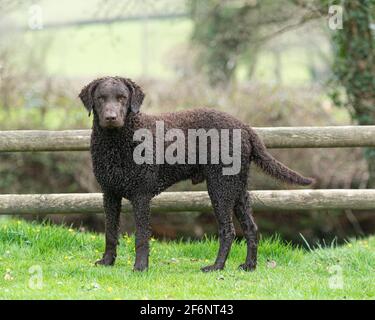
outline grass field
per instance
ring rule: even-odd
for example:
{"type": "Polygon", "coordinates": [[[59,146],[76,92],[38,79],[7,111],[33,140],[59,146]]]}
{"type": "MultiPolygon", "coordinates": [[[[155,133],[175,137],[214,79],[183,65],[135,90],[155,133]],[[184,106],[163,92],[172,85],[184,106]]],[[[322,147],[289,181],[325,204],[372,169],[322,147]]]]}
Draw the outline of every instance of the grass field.
{"type": "Polygon", "coordinates": [[[105,74],[125,74],[132,77],[138,77],[144,74],[156,77],[167,78],[173,76],[173,71],[167,62],[172,58],[177,48],[187,42],[190,34],[191,24],[189,20],[150,21],[146,28],[139,22],[116,23],[111,25],[99,25],[68,28],[29,33],[26,40],[34,45],[47,46],[47,53],[45,62],[47,73],[55,75],[72,77],[81,76],[99,76],[105,74]],[[148,42],[142,40],[147,29],[148,42]]]}
{"type": "Polygon", "coordinates": [[[209,263],[214,259],[218,242],[208,239],[201,242],[166,242],[152,241],[151,249],[150,270],[146,273],[135,273],[131,271],[134,257],[134,239],[130,237],[122,237],[118,260],[115,267],[94,267],[93,262],[100,257],[104,245],[103,236],[50,225],[41,226],[20,221],[6,220],[0,224],[0,299],[187,299],[198,298],[223,299],[375,299],[375,237],[358,241],[353,241],[343,246],[307,251],[292,247],[276,239],[262,241],[259,250],[259,265],[256,272],[248,273],[236,269],[245,257],[245,246],[243,242],[235,242],[225,271],[205,274],[200,271],[200,267],[209,263]]]}
{"type": "MultiPolygon", "coordinates": [[[[117,23],[110,25],[93,25],[81,27],[72,27],[34,32],[29,32],[24,39],[34,47],[45,48],[46,52],[45,67],[48,73],[56,76],[79,77],[101,76],[107,74],[125,74],[131,77],[146,76],[156,78],[172,78],[176,76],[172,62],[187,49],[191,36],[193,25],[189,19],[178,19],[169,21],[149,21],[146,28],[141,22],[133,22],[117,23]],[[143,40],[147,33],[147,41],[143,40]]],[[[283,83],[291,85],[308,83],[311,79],[308,69],[310,61],[317,54],[301,45],[287,47],[281,51],[281,76],[283,83]]],[[[266,48],[259,56],[254,76],[257,81],[275,82],[275,56],[266,48]]],[[[279,42],[281,47],[291,41],[302,41],[299,33],[292,33],[279,42]]],[[[247,67],[241,64],[238,70],[239,79],[246,79],[247,67]]],[[[180,56],[179,64],[183,63],[180,56]]],[[[189,53],[185,53],[186,58],[189,53]]]]}
{"type": "MultiPolygon", "coordinates": [[[[185,63],[194,54],[187,49],[189,45],[193,28],[193,23],[189,18],[166,20],[151,20],[146,23],[142,20],[109,24],[99,24],[47,29],[27,32],[18,36],[16,43],[27,44],[22,50],[24,55],[18,63],[27,66],[30,56],[39,56],[38,64],[45,70],[47,75],[70,77],[92,77],[113,74],[119,74],[131,77],[176,78],[175,64],[177,60],[179,65],[185,63]]],[[[276,38],[264,45],[258,57],[254,75],[252,80],[269,83],[277,83],[275,52],[280,52],[280,62],[279,71],[281,80],[284,84],[293,85],[303,85],[311,81],[311,70],[312,64],[322,69],[325,65],[322,53],[329,57],[330,51],[327,39],[323,36],[320,27],[313,25],[300,30],[295,30],[276,38]],[[305,37],[305,33],[309,31],[309,41],[305,37]]],[[[44,1],[39,3],[43,13],[43,23],[47,26],[51,24],[94,19],[105,19],[119,15],[118,6],[111,10],[108,5],[103,7],[104,2],[100,0],[80,1],[69,0],[63,3],[54,0],[44,1]]],[[[14,20],[21,26],[26,27],[28,19],[28,6],[19,9],[14,15],[14,20]]],[[[242,60],[246,60],[247,53],[239,60],[238,76],[239,80],[247,79],[248,67],[242,60]]],[[[126,16],[136,13],[134,9],[140,10],[141,6],[135,5],[133,11],[130,7],[124,9],[121,15],[126,16]]],[[[11,43],[15,42],[12,36],[11,43]]]]}

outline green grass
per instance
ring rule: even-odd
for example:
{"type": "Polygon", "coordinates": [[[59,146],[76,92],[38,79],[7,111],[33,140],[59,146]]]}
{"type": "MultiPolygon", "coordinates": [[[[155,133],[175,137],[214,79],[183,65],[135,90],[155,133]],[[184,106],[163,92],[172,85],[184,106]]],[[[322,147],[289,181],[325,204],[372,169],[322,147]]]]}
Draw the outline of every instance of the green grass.
{"type": "Polygon", "coordinates": [[[186,19],[167,21],[148,21],[147,27],[148,42],[143,41],[145,29],[141,22],[129,22],[115,23],[111,25],[94,25],[78,27],[70,27],[54,30],[44,30],[25,34],[25,40],[33,46],[48,46],[45,64],[48,74],[67,77],[85,76],[90,77],[110,74],[117,75],[125,74],[132,77],[138,77],[144,74],[165,78],[169,78],[174,75],[174,71],[168,63],[174,56],[180,45],[186,44],[189,40],[192,23],[186,19]]]}
{"type": "Polygon", "coordinates": [[[0,225],[0,298],[5,299],[185,299],[201,298],[218,299],[269,299],[375,299],[374,277],[375,259],[375,236],[365,240],[354,240],[344,246],[318,249],[310,251],[296,248],[284,243],[278,239],[265,239],[261,242],[259,250],[259,264],[256,272],[248,273],[237,270],[237,266],[245,259],[245,245],[242,241],[234,244],[225,271],[203,274],[199,268],[213,261],[217,248],[217,242],[209,239],[199,242],[166,242],[152,241],[151,249],[150,270],[146,273],[135,273],[131,271],[134,257],[134,240],[131,236],[122,238],[116,267],[94,267],[93,262],[100,257],[104,244],[103,236],[51,225],[30,224],[22,221],[4,220],[0,225]],[[329,283],[335,280],[336,275],[342,278],[343,288],[330,288],[329,283]],[[39,275],[43,281],[43,287],[31,289],[30,284],[38,283],[39,275]]]}
{"type": "MultiPolygon", "coordinates": [[[[145,27],[144,21],[122,22],[105,25],[101,24],[40,30],[36,32],[27,32],[20,34],[12,34],[6,39],[12,44],[17,43],[21,52],[16,64],[27,68],[31,56],[39,56],[38,65],[49,75],[71,77],[92,77],[113,74],[126,75],[130,77],[143,77],[176,79],[175,64],[180,64],[194,54],[187,49],[190,42],[193,23],[189,18],[170,20],[148,21],[145,27]]],[[[274,50],[279,50],[281,54],[281,77],[283,83],[294,86],[308,84],[312,81],[309,67],[312,63],[321,69],[325,64],[322,55],[330,57],[329,41],[322,35],[321,28],[316,25],[309,25],[304,28],[291,31],[273,39],[265,44],[258,57],[253,80],[270,83],[275,82],[275,61],[274,50]],[[307,31],[309,36],[307,41],[306,36],[307,31]]],[[[109,18],[118,15],[120,9],[123,16],[142,14],[142,5],[114,6],[106,5],[100,0],[68,0],[63,2],[54,0],[42,0],[37,3],[42,7],[44,25],[62,22],[109,18]]],[[[20,26],[27,27],[29,8],[26,4],[11,14],[14,22],[20,26]]],[[[238,77],[241,81],[247,78],[248,67],[241,62],[249,55],[245,53],[243,58],[239,60],[238,77]]]]}
{"type": "MultiPolygon", "coordinates": [[[[190,42],[193,24],[188,18],[163,21],[148,21],[146,28],[142,21],[120,22],[109,25],[93,25],[41,30],[37,32],[25,32],[18,41],[26,43],[36,51],[40,51],[40,55],[45,56],[43,63],[47,75],[73,77],[92,77],[112,74],[113,75],[124,74],[130,77],[138,77],[143,76],[155,78],[170,79],[176,79],[175,63],[181,65],[189,55],[188,46],[190,42]]],[[[302,35],[296,31],[275,40],[281,48],[281,77],[284,84],[295,86],[310,83],[312,79],[308,69],[314,59],[316,65],[322,67],[324,63],[317,52],[306,46],[302,35]],[[296,47],[288,43],[297,43],[296,47]]],[[[276,60],[269,48],[265,48],[259,53],[253,79],[262,82],[273,83],[275,79],[276,60]]],[[[47,22],[65,21],[72,19],[63,16],[71,3],[61,7],[57,3],[54,10],[47,10],[47,22]],[[62,12],[62,18],[59,13],[58,6],[62,12]]],[[[329,57],[328,43],[326,39],[319,36],[318,30],[313,30],[312,35],[315,43],[319,43],[329,57]]],[[[237,72],[239,81],[247,78],[248,67],[240,60],[237,72]]],[[[24,64],[28,57],[28,50],[18,63],[24,64]]]]}
{"type": "MultiPolygon", "coordinates": [[[[131,77],[139,77],[143,75],[160,78],[175,78],[176,74],[173,68],[173,61],[186,50],[191,37],[193,25],[189,19],[177,19],[169,21],[149,21],[145,32],[142,22],[123,22],[110,25],[93,25],[81,27],[70,27],[54,30],[45,30],[37,32],[30,32],[26,34],[26,41],[33,46],[47,47],[45,67],[49,75],[74,77],[81,76],[91,77],[112,74],[125,74],[131,77]],[[148,38],[147,43],[143,40],[146,31],[148,38]]],[[[290,85],[302,85],[312,80],[308,70],[310,55],[319,60],[316,52],[312,52],[301,45],[301,47],[285,49],[281,52],[281,74],[283,83],[290,85]]],[[[267,82],[275,80],[275,57],[266,48],[259,55],[254,75],[254,79],[267,82]]],[[[247,68],[240,63],[238,74],[240,80],[246,79],[247,68]]],[[[291,34],[290,39],[300,39],[297,35],[291,34]]],[[[283,43],[289,43],[285,39],[283,43]]]]}

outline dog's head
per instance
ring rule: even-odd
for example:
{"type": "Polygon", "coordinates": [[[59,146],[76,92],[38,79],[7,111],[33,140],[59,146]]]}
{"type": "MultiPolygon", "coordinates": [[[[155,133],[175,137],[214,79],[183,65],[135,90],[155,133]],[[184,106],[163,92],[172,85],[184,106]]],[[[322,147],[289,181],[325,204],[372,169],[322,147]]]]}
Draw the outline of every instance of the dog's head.
{"type": "Polygon", "coordinates": [[[94,117],[98,117],[100,126],[104,128],[119,128],[124,126],[125,120],[130,112],[138,113],[144,98],[144,94],[140,87],[131,80],[126,78],[118,77],[106,77],[104,78],[96,79],[84,87],[79,95],[80,99],[89,113],[89,116],[93,111],[94,117]]]}

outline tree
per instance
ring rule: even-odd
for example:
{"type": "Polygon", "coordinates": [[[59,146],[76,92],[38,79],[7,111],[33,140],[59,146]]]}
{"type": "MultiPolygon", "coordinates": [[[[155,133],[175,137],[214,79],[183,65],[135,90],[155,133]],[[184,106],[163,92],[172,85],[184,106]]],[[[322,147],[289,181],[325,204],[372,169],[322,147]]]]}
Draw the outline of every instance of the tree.
{"type": "MultiPolygon", "coordinates": [[[[334,78],[332,82],[334,86],[330,93],[333,102],[338,106],[347,108],[353,120],[361,125],[375,125],[375,37],[374,30],[375,8],[375,0],[341,0],[343,1],[317,0],[312,1],[304,0],[290,0],[296,5],[319,13],[323,16],[327,15],[329,11],[329,6],[334,5],[342,6],[343,10],[343,28],[331,31],[330,35],[333,49],[334,59],[333,67],[334,78]]],[[[375,188],[375,148],[367,148],[365,151],[365,156],[368,166],[369,175],[368,188],[375,188]]]]}
{"type": "Polygon", "coordinates": [[[224,83],[231,79],[235,70],[239,53],[248,46],[248,41],[253,31],[247,23],[253,7],[250,5],[246,5],[239,7],[233,7],[225,5],[222,1],[216,0],[208,0],[203,3],[198,0],[192,1],[192,15],[194,22],[194,27],[193,40],[202,45],[203,49],[200,53],[201,63],[200,63],[208,77],[212,85],[224,83]]]}
{"type": "Polygon", "coordinates": [[[256,59],[256,54],[260,46],[264,41],[269,39],[271,35],[264,36],[262,31],[265,29],[273,31],[290,20],[295,12],[290,9],[291,4],[289,0],[274,1],[268,0],[259,1],[243,0],[238,1],[218,0],[190,0],[190,11],[194,24],[193,41],[198,44],[201,49],[199,59],[200,66],[208,76],[209,80],[212,85],[220,85],[229,83],[233,77],[241,55],[246,54],[246,59],[249,63],[249,75],[256,59]]]}
{"type": "MultiPolygon", "coordinates": [[[[335,60],[333,68],[335,76],[336,83],[340,85],[345,89],[345,93],[344,98],[337,89],[333,91],[331,95],[334,101],[337,105],[346,107],[350,112],[352,119],[362,125],[371,125],[375,124],[375,35],[371,28],[371,24],[373,21],[373,15],[375,11],[375,0],[345,0],[343,3],[344,12],[343,29],[332,32],[332,39],[334,46],[334,52],[335,60]]],[[[375,188],[375,148],[369,148],[365,150],[365,156],[368,164],[369,176],[368,187],[375,188]]]]}

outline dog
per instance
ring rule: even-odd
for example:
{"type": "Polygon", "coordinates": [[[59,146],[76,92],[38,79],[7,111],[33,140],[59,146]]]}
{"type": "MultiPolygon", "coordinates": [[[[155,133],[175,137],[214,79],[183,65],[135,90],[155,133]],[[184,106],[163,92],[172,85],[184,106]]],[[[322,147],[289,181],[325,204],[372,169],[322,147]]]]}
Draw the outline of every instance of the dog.
{"type": "Polygon", "coordinates": [[[97,79],[91,82],[82,89],[79,96],[89,115],[93,112],[93,122],[90,148],[92,159],[94,174],[103,192],[103,203],[105,214],[105,251],[102,258],[95,264],[109,266],[115,263],[119,232],[119,221],[122,197],[129,200],[133,208],[136,228],[135,238],[136,256],[133,270],[140,272],[149,268],[149,240],[151,236],[150,219],[150,205],[151,199],[169,187],[180,181],[191,179],[194,184],[206,181],[209,196],[218,225],[219,241],[219,250],[215,262],[201,269],[205,272],[223,269],[235,235],[232,213],[236,216],[242,228],[247,244],[247,254],[245,262],[239,268],[250,272],[256,268],[257,261],[258,229],[251,211],[249,195],[247,191],[249,168],[252,161],[270,176],[291,184],[310,185],[314,180],[305,177],[283,165],[268,153],[264,144],[252,128],[229,114],[212,109],[197,109],[157,115],[148,115],[139,111],[145,96],[140,86],[130,79],[116,76],[97,79]],[[171,129],[176,138],[179,134],[184,136],[179,141],[185,141],[193,129],[208,134],[206,151],[196,144],[174,148],[173,152],[168,152],[173,161],[165,161],[158,153],[159,147],[169,148],[177,140],[156,138],[158,134],[162,136],[171,129]],[[217,151],[225,139],[228,140],[228,158],[236,153],[239,166],[233,171],[221,158],[218,162],[217,151]],[[143,160],[136,159],[135,155],[147,138],[147,132],[151,139],[147,147],[138,154],[138,158],[147,153],[143,160]],[[219,145],[214,145],[215,132],[227,133],[219,137],[219,145]],[[191,161],[192,155],[204,160],[195,162],[191,161]],[[180,162],[176,161],[176,149],[179,157],[180,162]]]}

